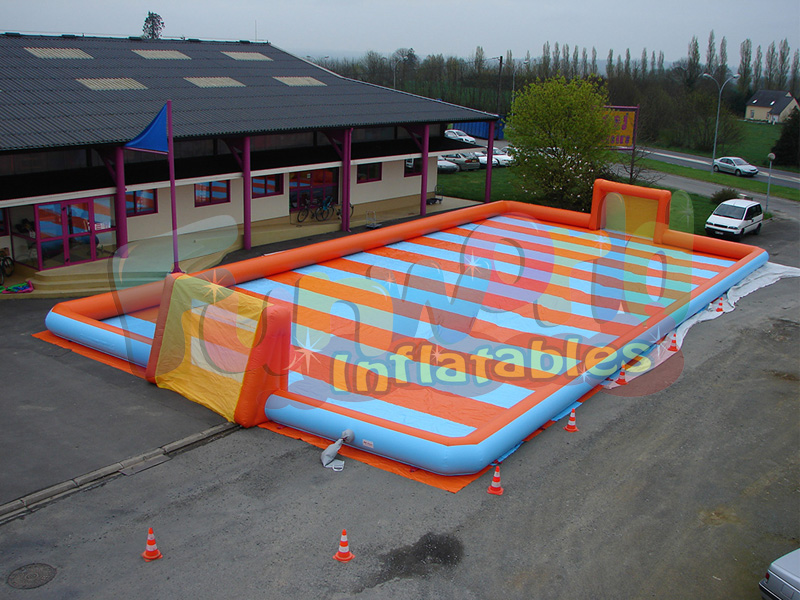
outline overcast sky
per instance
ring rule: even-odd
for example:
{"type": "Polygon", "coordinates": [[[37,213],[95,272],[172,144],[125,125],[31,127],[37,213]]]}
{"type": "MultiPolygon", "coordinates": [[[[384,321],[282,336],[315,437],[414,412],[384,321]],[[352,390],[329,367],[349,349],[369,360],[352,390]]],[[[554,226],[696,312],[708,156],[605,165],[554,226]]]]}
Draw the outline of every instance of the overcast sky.
{"type": "Polygon", "coordinates": [[[243,0],[2,0],[2,24],[0,30],[28,33],[71,33],[119,36],[140,35],[148,10],[160,14],[166,25],[162,36],[224,40],[255,39],[269,42],[298,56],[361,56],[370,49],[387,55],[399,48],[413,48],[420,58],[438,53],[469,58],[480,44],[488,58],[512,51],[514,58],[524,58],[527,51],[537,58],[545,42],[597,49],[598,62],[604,67],[609,48],[624,57],[626,48],[630,48],[632,58],[640,58],[643,48],[664,52],[667,63],[687,56],[687,48],[692,36],[697,36],[703,61],[710,30],[714,30],[718,46],[723,36],[727,38],[728,64],[735,71],[738,66],[740,42],[750,37],[754,48],[787,39],[793,52],[800,47],[800,2],[796,0],[695,0],[602,2],[598,0],[462,0],[447,2],[437,0],[243,0]]]}

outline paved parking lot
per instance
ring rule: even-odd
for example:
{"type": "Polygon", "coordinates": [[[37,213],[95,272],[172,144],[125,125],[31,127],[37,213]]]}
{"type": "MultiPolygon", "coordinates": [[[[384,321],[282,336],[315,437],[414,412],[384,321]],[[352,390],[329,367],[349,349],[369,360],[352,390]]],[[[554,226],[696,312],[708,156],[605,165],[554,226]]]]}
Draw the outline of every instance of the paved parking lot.
{"type": "MultiPolygon", "coordinates": [[[[685,362],[674,384],[642,398],[599,393],[578,410],[578,434],[556,425],[523,446],[502,464],[503,496],[487,495],[488,475],[455,495],[349,460],[340,474],[321,467],[317,448],[262,430],[238,430],[166,456],[169,460],[127,476],[116,475],[0,525],[0,598],[261,598],[577,598],[753,598],[768,562],[800,544],[800,458],[798,454],[799,397],[800,279],[786,279],[744,298],[733,312],[691,329],[680,354],[685,362]],[[36,562],[54,567],[54,579],[32,591],[14,588],[6,580],[16,569],[36,562]],[[151,525],[164,558],[149,564],[140,559],[151,525]],[[342,528],[347,529],[354,560],[345,564],[333,560],[342,528]]],[[[32,338],[52,301],[1,302],[3,371],[0,503],[143,453],[223,423],[219,416],[135,377],[32,338]]],[[[787,203],[760,236],[744,240],[768,248],[776,262],[798,267],[800,231],[797,206],[787,203]]]]}

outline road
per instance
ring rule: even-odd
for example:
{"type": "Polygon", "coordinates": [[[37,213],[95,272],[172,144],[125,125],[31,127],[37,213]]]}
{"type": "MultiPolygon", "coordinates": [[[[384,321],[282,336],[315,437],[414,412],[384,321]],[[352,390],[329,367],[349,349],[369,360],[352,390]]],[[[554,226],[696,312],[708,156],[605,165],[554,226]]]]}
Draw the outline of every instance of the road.
{"type": "MultiPolygon", "coordinates": [[[[673,384],[643,397],[600,392],[578,409],[578,433],[566,433],[559,423],[524,445],[502,463],[503,496],[487,495],[488,475],[454,495],[350,460],[340,474],[321,467],[317,448],[260,429],[240,430],[177,454],[155,467],[71,494],[0,526],[0,597],[9,599],[134,598],[211,600],[221,598],[419,599],[698,598],[756,598],[758,581],[771,560],[800,545],[800,464],[797,441],[799,410],[800,279],[784,279],[741,300],[735,311],[692,328],[681,351],[658,373],[673,384]],[[36,563],[54,566],[55,578],[34,590],[15,589],[5,581],[17,568],[36,563]],[[147,564],[142,559],[148,527],[153,527],[163,559],[147,564]],[[355,560],[343,564],[333,560],[342,528],[346,528],[355,560]]],[[[135,377],[33,339],[30,334],[41,330],[48,304],[34,303],[24,309],[0,302],[0,315],[11,330],[1,334],[7,387],[17,400],[3,405],[40,451],[19,453],[4,447],[4,468],[34,474],[55,461],[63,479],[126,458],[123,441],[142,434],[140,453],[165,440],[171,425],[183,423],[175,438],[218,422],[216,415],[135,377]],[[60,458],[80,445],[93,446],[94,461],[73,465],[60,458]]],[[[760,236],[745,239],[769,249],[774,261],[800,268],[798,204],[787,203],[760,236]]]]}
{"type": "MultiPolygon", "coordinates": [[[[652,148],[646,148],[647,158],[651,158],[657,160],[668,163],[703,170],[710,171],[711,167],[711,159],[688,154],[652,148]]],[[[800,176],[796,173],[773,168],[771,178],[772,184],[784,186],[796,189],[800,189],[800,176]]],[[[760,173],[756,177],[757,180],[762,181],[766,183],[768,179],[768,169],[759,166],[760,173]]],[[[735,187],[735,176],[731,176],[732,183],[730,187],[735,187]]]]}

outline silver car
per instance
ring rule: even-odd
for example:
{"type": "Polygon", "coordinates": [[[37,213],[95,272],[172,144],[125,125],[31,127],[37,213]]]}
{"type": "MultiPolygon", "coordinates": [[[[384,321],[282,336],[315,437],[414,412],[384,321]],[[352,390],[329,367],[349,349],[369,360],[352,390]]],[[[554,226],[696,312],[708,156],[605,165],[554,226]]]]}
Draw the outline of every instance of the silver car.
{"type": "Polygon", "coordinates": [[[759,173],[758,169],[745,161],[741,158],[737,157],[721,157],[723,158],[716,159],[713,164],[713,170],[716,172],[723,172],[733,174],[737,176],[754,176],[759,173]]]}
{"type": "Polygon", "coordinates": [[[472,170],[476,170],[480,168],[480,164],[478,157],[475,153],[456,153],[452,154],[444,155],[443,158],[448,161],[457,164],[460,171],[472,170]]]}
{"type": "Polygon", "coordinates": [[[764,577],[759,583],[762,600],[795,600],[800,597],[800,548],[785,555],[771,563],[764,577]]]}

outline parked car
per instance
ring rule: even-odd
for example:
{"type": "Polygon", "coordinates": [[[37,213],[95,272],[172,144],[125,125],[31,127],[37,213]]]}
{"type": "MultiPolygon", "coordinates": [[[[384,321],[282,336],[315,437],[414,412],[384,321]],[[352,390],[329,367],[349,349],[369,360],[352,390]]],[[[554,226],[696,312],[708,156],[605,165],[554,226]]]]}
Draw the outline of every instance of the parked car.
{"type": "Polygon", "coordinates": [[[709,217],[705,225],[706,235],[721,237],[730,236],[738,242],[744,234],[751,232],[755,234],[760,233],[763,219],[763,211],[760,203],[745,199],[732,199],[720,203],[709,217]]]}
{"type": "MultiPolygon", "coordinates": [[[[510,165],[513,161],[513,157],[503,149],[494,147],[493,150],[492,165],[495,167],[505,167],[510,165]]],[[[478,153],[478,157],[481,168],[485,168],[487,164],[487,160],[486,149],[478,153]]]]}
{"type": "Polygon", "coordinates": [[[438,157],[437,162],[437,171],[440,173],[454,173],[459,171],[459,167],[456,163],[446,160],[441,157],[438,157]]]}
{"type": "Polygon", "coordinates": [[[783,556],[771,563],[759,585],[761,596],[764,600],[797,600],[800,596],[800,548],[783,556]]]}
{"type": "Polygon", "coordinates": [[[471,136],[460,130],[455,129],[445,130],[445,137],[462,141],[468,143],[473,144],[477,143],[476,142],[475,138],[471,136]]]}
{"type": "Polygon", "coordinates": [[[713,164],[713,170],[716,172],[723,172],[733,174],[737,176],[754,176],[759,173],[758,169],[745,161],[741,158],[737,157],[721,157],[723,158],[716,159],[713,164]]]}
{"type": "Polygon", "coordinates": [[[470,152],[468,153],[457,153],[445,155],[442,157],[447,161],[456,163],[461,171],[476,170],[480,168],[480,163],[477,154],[470,152]]]}

